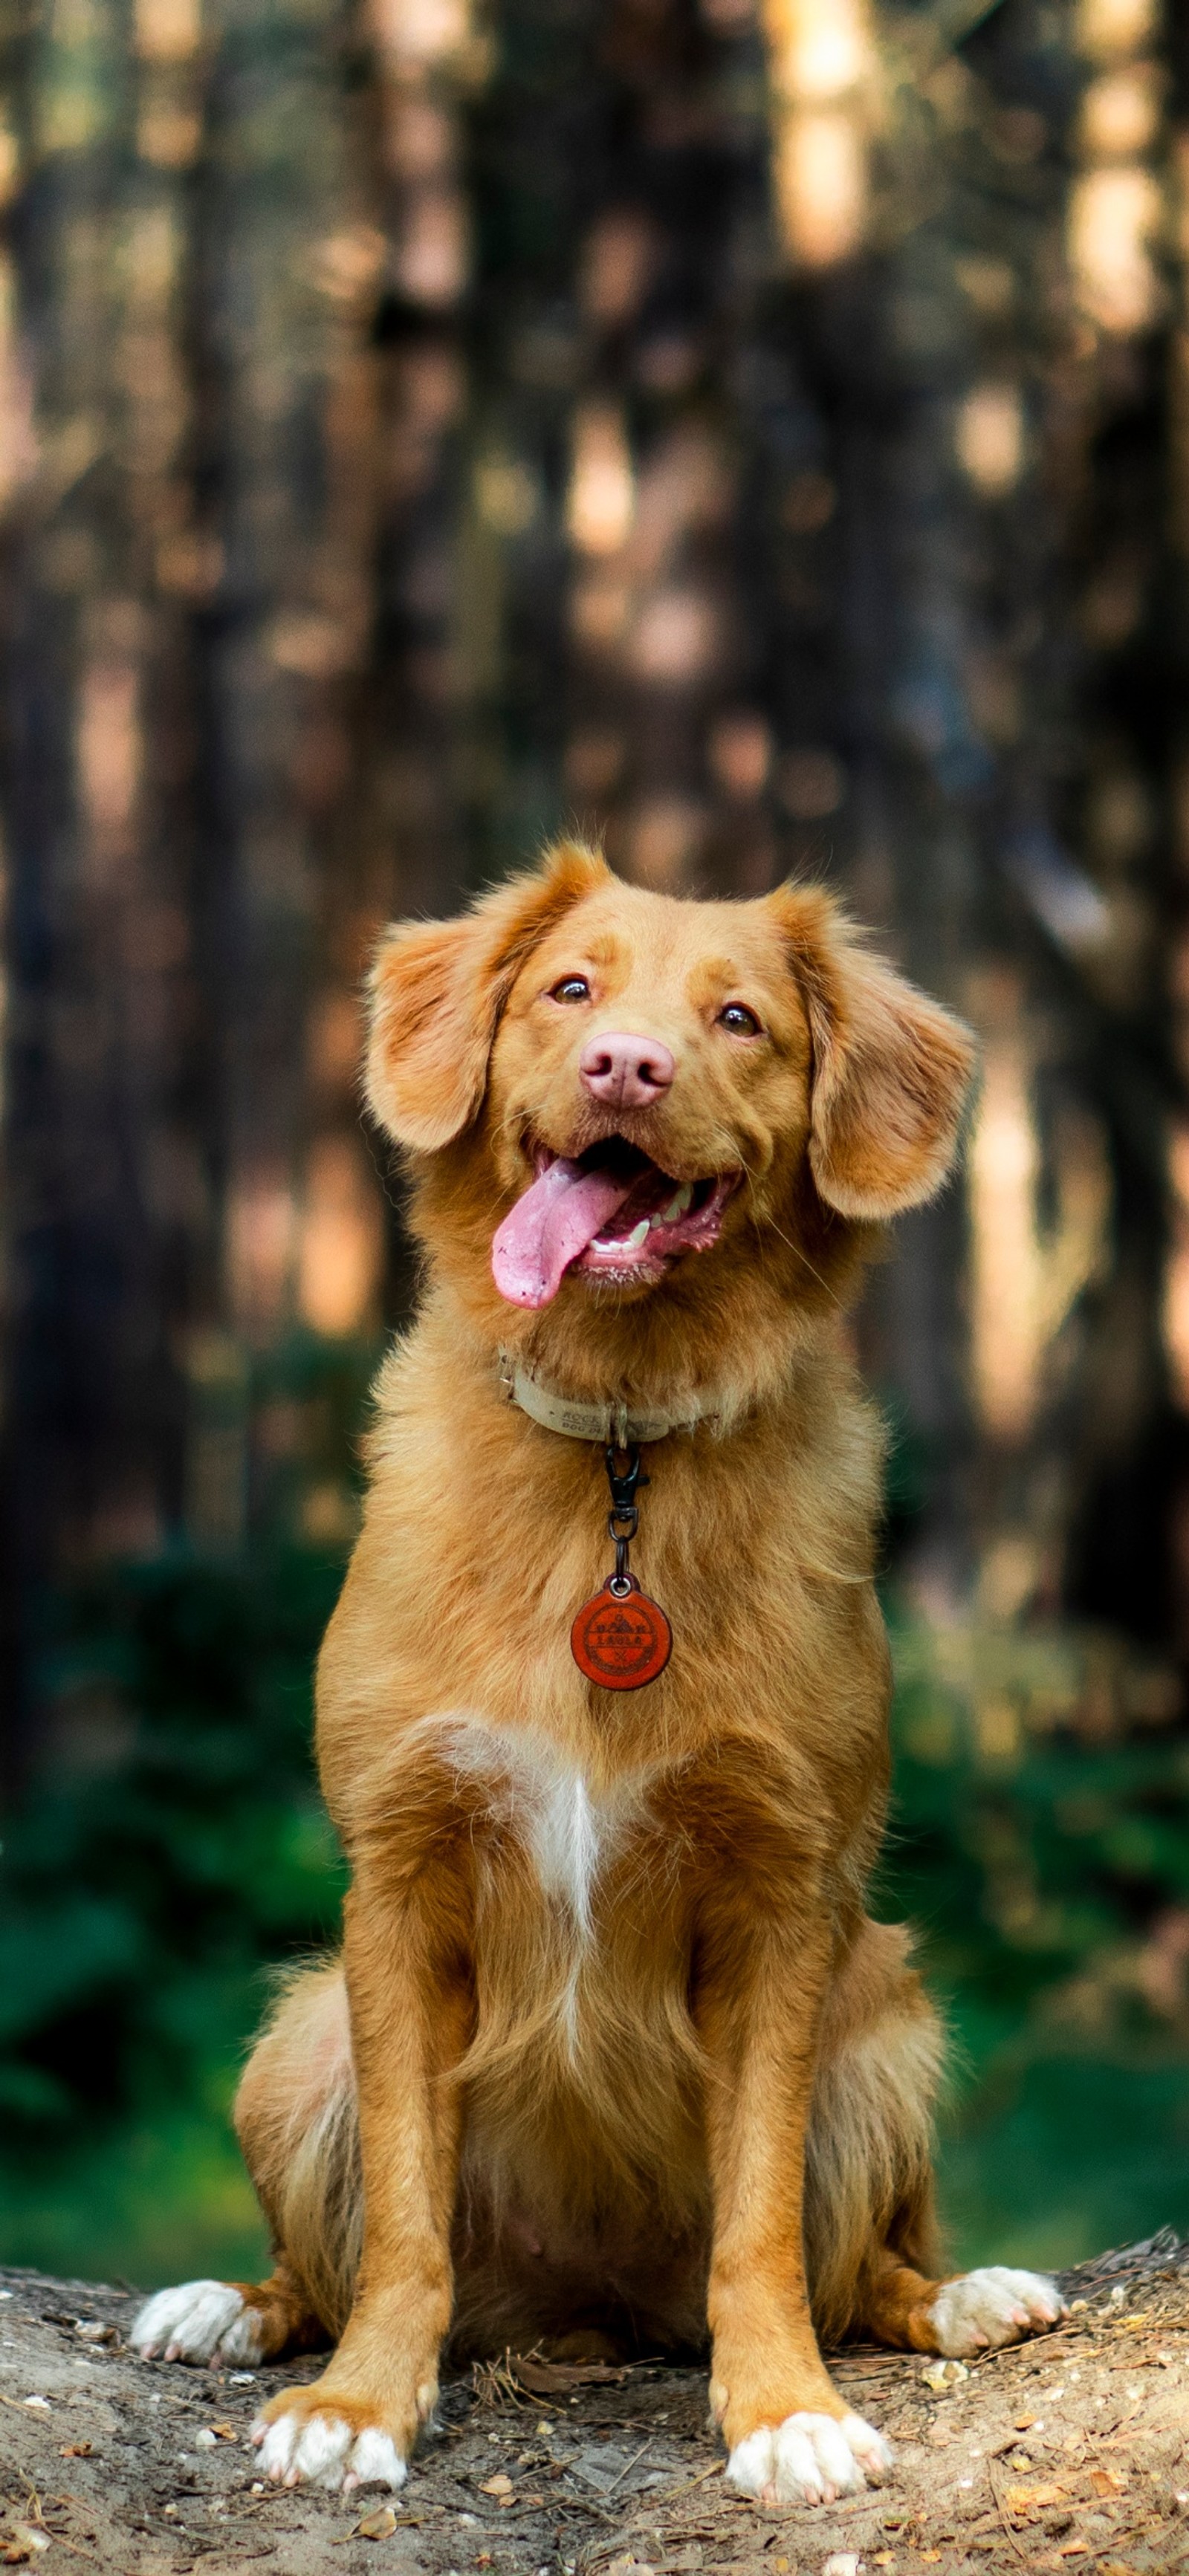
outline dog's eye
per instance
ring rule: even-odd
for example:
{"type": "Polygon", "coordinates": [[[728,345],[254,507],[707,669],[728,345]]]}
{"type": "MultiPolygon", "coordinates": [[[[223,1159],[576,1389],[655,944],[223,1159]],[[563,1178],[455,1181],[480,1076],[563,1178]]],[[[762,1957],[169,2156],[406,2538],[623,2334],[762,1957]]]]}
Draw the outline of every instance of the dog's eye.
{"type": "Polygon", "coordinates": [[[735,1035],[750,1036],[759,1033],[761,1024],[756,1016],[746,1005],[731,1003],[725,1006],[719,1015],[719,1024],[735,1035]]]}
{"type": "Polygon", "coordinates": [[[590,985],[584,977],[576,975],[564,978],[551,989],[551,998],[562,1003],[575,1003],[590,1000],[590,985]]]}

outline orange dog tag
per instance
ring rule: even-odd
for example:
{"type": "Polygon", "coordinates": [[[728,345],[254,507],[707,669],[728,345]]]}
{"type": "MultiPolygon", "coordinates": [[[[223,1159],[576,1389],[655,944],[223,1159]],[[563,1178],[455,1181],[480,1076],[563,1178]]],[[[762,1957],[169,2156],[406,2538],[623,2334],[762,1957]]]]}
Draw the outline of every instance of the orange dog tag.
{"type": "Polygon", "coordinates": [[[572,1625],[571,1644],[574,1659],[587,1678],[606,1689],[621,1690],[637,1689],[655,1680],[667,1665],[672,1649],[672,1631],[663,1610],[641,1590],[634,1575],[615,1576],[579,1610],[572,1625]]]}

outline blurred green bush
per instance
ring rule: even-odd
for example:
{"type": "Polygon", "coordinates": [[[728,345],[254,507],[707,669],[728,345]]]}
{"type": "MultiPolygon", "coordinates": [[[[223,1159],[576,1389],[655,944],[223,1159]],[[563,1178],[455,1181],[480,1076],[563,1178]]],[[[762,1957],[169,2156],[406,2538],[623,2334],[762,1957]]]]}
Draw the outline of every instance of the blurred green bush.
{"type": "Polygon", "coordinates": [[[242,1402],[253,1429],[259,1519],[268,1535],[227,1562],[181,1546],[147,1563],[116,1567],[41,1605],[39,1695],[50,1731],[27,1796],[6,1823],[0,1860],[0,2258],[69,2269],[163,2277],[180,2261],[195,2269],[254,2266],[263,2234],[226,2118],[239,2063],[268,2000],[270,1969],[334,1939],[345,1873],[317,1788],[311,1754],[311,1684],[315,1656],[341,1582],[358,1511],[355,1436],[377,1352],[363,1343],[328,1344],[303,1333],[244,1372],[242,1402]]]}
{"type": "Polygon", "coordinates": [[[119,1705],[136,1713],[128,1751],[97,1776],[82,1770],[42,1781],[5,1840],[5,1907],[0,1924],[0,2099],[11,2135],[21,2125],[42,2144],[84,2117],[93,2122],[195,2083],[195,2070],[241,2021],[266,1962],[333,1936],[340,1886],[339,1867],[309,1758],[309,1677],[312,1654],[335,1597],[340,1570],[306,1552],[274,1552],[247,1573],[173,1560],[128,1569],[73,1605],[77,1625],[59,1653],[84,1657],[90,1684],[104,1671],[119,1705]]]}
{"type": "Polygon", "coordinates": [[[895,1771],[891,1822],[876,1892],[876,1910],[918,1927],[918,1954],[951,2025],[954,2069],[942,2132],[941,2200],[958,2257],[1063,2264],[1166,2223],[1189,2222],[1189,1747],[1178,1727],[1174,1678],[1157,1666],[1137,1663],[1117,1636],[1066,1629],[928,1631],[893,1619],[895,1771]]]}
{"type": "Polygon", "coordinates": [[[309,1752],[311,1663],[341,1578],[341,1566],[310,1549],[276,1545],[247,1568],[227,1569],[178,1557],[123,1571],[75,1599],[56,1656],[129,1723],[127,1742],[99,1773],[75,1768],[44,1778],[7,1830],[0,1873],[0,2246],[6,2259],[125,2271],[145,2266],[143,2200],[214,2200],[213,2255],[228,2237],[255,2239],[250,2202],[217,2146],[209,2174],[203,2163],[203,2127],[221,2130],[239,2057],[266,2000],[268,1965],[334,1938],[343,1871],[317,1792],[309,1752]],[[134,2137],[149,2165],[130,2208],[118,2212],[126,2149],[134,2137]]]}

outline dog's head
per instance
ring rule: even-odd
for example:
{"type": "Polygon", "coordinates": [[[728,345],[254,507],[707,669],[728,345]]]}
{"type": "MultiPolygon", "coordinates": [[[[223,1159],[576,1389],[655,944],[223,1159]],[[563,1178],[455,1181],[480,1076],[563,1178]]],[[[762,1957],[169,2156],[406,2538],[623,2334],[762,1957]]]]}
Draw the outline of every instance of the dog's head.
{"type": "Polygon", "coordinates": [[[691,1277],[783,1244],[816,1274],[822,1240],[844,1237],[931,1197],[951,1163],[973,1052],[964,1028],[871,954],[822,889],[790,887],[743,903],[682,901],[622,885],[595,854],[567,843],[534,873],[503,886],[451,923],[398,926],[384,937],[373,972],[368,1098],[376,1118],[417,1161],[450,1169],[455,1263],[481,1254],[504,1301],[536,1311],[561,1300],[652,1301],[691,1277]]]}

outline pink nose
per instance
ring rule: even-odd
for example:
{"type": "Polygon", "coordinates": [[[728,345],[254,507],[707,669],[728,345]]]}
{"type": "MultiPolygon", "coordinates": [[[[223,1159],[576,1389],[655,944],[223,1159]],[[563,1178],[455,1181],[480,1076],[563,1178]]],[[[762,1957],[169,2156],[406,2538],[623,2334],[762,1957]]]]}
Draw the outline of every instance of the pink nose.
{"type": "Polygon", "coordinates": [[[579,1069],[584,1086],[594,1098],[620,1108],[641,1108],[653,1104],[671,1085],[676,1069],[670,1050],[657,1040],[614,1033],[591,1038],[582,1051],[579,1069]]]}

